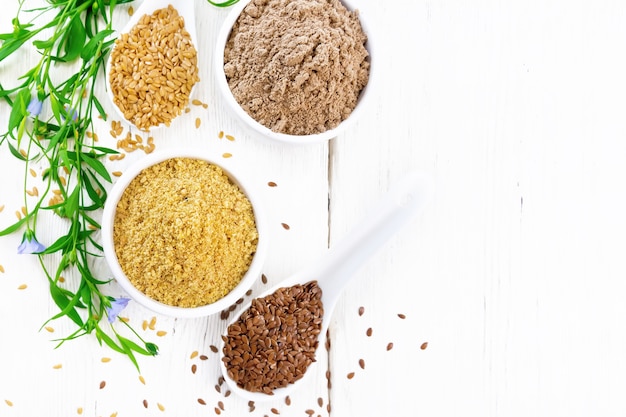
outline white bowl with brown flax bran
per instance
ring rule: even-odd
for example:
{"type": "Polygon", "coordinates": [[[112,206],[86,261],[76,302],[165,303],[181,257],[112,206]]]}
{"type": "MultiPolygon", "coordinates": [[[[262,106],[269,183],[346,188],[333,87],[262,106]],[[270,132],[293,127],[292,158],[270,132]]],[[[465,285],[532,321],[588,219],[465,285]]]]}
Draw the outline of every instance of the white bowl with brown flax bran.
{"type": "Polygon", "coordinates": [[[251,186],[222,161],[219,165],[211,159],[194,152],[158,152],[145,157],[127,169],[112,187],[103,211],[102,230],[104,255],[115,279],[131,298],[153,311],[174,317],[201,317],[224,311],[241,299],[260,276],[267,249],[263,212],[251,186]]]}
{"type": "Polygon", "coordinates": [[[245,0],[239,2],[227,16],[218,35],[215,51],[215,69],[218,87],[228,105],[255,133],[283,143],[304,144],[324,142],[337,136],[358,117],[367,100],[372,78],[371,53],[371,41],[360,14],[344,0],[245,0]]]}

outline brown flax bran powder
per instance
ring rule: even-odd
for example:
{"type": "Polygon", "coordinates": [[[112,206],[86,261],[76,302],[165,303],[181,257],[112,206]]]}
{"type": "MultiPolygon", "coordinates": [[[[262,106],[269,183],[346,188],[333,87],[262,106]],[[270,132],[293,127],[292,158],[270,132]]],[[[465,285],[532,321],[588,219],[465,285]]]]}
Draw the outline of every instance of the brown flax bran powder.
{"type": "Polygon", "coordinates": [[[114,221],[113,235],[116,254],[122,270],[136,288],[148,296],[165,304],[182,307],[195,307],[212,303],[225,296],[238,284],[249,267],[256,250],[258,237],[252,205],[245,195],[219,167],[202,160],[191,158],[172,158],[147,168],[131,181],[118,203],[114,221]]]}
{"type": "Polygon", "coordinates": [[[367,38],[362,29],[357,12],[350,12],[337,0],[252,0],[244,9],[234,25],[225,47],[224,58],[224,70],[231,90],[236,100],[251,117],[261,124],[276,132],[297,135],[316,134],[334,128],[349,116],[356,106],[360,92],[366,86],[369,76],[369,56],[365,46],[367,38]]]}

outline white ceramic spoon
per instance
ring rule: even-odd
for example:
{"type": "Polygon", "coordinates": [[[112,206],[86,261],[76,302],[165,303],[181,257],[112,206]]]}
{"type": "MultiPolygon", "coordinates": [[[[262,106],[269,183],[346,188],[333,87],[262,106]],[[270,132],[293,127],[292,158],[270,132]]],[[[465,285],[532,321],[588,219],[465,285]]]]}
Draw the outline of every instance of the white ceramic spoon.
{"type": "MultiPolygon", "coordinates": [[[[322,290],[322,300],[324,312],[316,354],[324,344],[321,338],[325,338],[335,305],[344,288],[357,270],[362,265],[398,231],[408,223],[429,198],[431,193],[431,183],[424,177],[416,173],[411,173],[390,190],[386,196],[350,233],[334,246],[319,260],[310,266],[284,280],[256,298],[260,298],[273,293],[278,289],[317,280],[319,286],[322,290]]],[[[252,392],[237,386],[236,382],[229,378],[224,361],[220,360],[222,374],[230,389],[242,397],[254,401],[268,401],[283,398],[300,386],[306,378],[306,376],[283,388],[274,389],[273,395],[257,392],[252,392]]],[[[223,357],[224,342],[222,338],[220,346],[220,359],[223,357]]],[[[240,314],[249,309],[251,302],[242,308],[240,314]]],[[[229,324],[235,323],[239,318],[239,314],[229,324]]],[[[306,371],[310,374],[310,368],[316,364],[312,363],[306,371]]],[[[224,333],[224,338],[227,334],[227,328],[224,333]]]]}
{"type": "MultiPolygon", "coordinates": [[[[157,9],[167,8],[170,4],[176,9],[179,15],[183,17],[184,21],[184,28],[189,34],[196,51],[198,51],[198,45],[195,21],[194,0],[183,0],[179,1],[171,0],[143,0],[143,1],[122,30],[118,33],[118,37],[130,31],[144,15],[152,15],[157,9]]],[[[134,124],[126,118],[114,101],[112,90],[110,85],[109,74],[110,74],[112,49],[107,61],[106,70],[106,88],[109,99],[119,118],[134,126],[134,124]]],[[[150,130],[157,129],[165,125],[160,123],[160,125],[151,127],[150,130]]],[[[191,96],[193,92],[194,86],[190,95],[191,96]]]]}

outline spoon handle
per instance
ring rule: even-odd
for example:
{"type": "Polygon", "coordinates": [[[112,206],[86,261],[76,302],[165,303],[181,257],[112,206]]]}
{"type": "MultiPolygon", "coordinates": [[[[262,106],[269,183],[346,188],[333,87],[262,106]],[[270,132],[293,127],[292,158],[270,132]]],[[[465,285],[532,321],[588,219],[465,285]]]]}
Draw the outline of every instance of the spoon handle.
{"type": "Polygon", "coordinates": [[[350,281],[356,271],[382,247],[391,237],[409,222],[429,198],[431,193],[431,183],[423,176],[415,172],[408,175],[392,187],[387,194],[354,228],[325,254],[318,263],[314,264],[307,275],[313,279],[317,279],[323,291],[323,301],[325,309],[332,310],[345,285],[350,281]]]}

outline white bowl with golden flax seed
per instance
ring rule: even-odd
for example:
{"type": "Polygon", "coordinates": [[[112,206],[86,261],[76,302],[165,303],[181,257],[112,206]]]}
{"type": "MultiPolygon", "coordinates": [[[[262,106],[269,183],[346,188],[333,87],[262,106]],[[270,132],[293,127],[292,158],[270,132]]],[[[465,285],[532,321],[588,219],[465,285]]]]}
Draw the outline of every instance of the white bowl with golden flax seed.
{"type": "Polygon", "coordinates": [[[143,158],[127,169],[112,187],[103,210],[102,227],[102,244],[106,260],[116,281],[129,296],[152,311],[174,317],[186,318],[206,316],[227,310],[241,299],[259,277],[267,251],[267,237],[263,209],[251,183],[223,161],[217,163],[207,156],[198,155],[197,151],[179,151],[159,151],[143,158]]]}
{"type": "Polygon", "coordinates": [[[308,144],[325,142],[337,136],[356,120],[371,96],[373,74],[371,65],[372,45],[370,34],[363,22],[361,14],[345,0],[270,0],[266,1],[242,0],[234,6],[223,23],[217,38],[214,61],[217,85],[229,108],[255,133],[275,141],[292,144],[308,144]]]}

